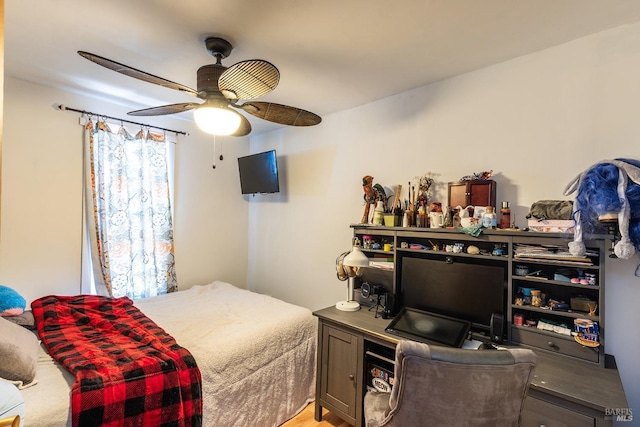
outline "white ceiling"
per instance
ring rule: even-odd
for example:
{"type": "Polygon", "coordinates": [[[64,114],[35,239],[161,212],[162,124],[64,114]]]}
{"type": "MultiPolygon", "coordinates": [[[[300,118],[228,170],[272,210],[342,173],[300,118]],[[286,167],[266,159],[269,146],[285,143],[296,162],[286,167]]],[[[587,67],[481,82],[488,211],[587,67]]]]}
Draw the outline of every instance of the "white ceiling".
{"type": "MultiPolygon", "coordinates": [[[[265,100],[307,109],[322,116],[360,105],[430,83],[559,44],[599,31],[640,20],[640,0],[263,0],[5,0],[5,72],[11,76],[94,96],[104,97],[133,109],[197,100],[188,95],[127,77],[101,67],[77,55],[76,51],[85,50],[194,88],[197,68],[214,61],[203,46],[204,37],[212,35],[226,37],[235,47],[223,64],[229,66],[241,60],[258,58],[273,62],[281,72],[280,84],[265,100]]],[[[271,130],[274,126],[249,116],[255,131],[271,130]]],[[[191,120],[191,113],[181,113],[186,120],[191,120]]]]}

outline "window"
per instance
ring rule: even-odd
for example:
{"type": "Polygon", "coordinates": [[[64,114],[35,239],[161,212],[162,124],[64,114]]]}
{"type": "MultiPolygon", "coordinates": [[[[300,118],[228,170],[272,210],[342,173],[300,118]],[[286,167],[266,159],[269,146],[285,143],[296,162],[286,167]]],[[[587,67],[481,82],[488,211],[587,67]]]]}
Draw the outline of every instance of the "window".
{"type": "Polygon", "coordinates": [[[177,288],[173,258],[172,203],[175,137],[154,134],[142,129],[135,133],[121,127],[108,126],[105,122],[94,123],[90,121],[85,128],[85,179],[81,292],[86,293],[144,298],[173,291],[177,288]]]}

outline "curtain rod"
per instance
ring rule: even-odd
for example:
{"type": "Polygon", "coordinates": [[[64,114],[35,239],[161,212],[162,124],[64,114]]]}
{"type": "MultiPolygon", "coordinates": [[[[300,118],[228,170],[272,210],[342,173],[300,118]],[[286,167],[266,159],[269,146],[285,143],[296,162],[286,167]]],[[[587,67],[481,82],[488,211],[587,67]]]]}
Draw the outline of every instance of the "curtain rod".
{"type": "Polygon", "coordinates": [[[132,124],[143,126],[159,130],[166,131],[187,136],[189,135],[187,132],[174,130],[165,128],[132,121],[120,118],[105,115],[77,109],[66,106],[62,104],[58,104],[57,108],[62,111],[71,111],[80,113],[88,115],[92,115],[105,118],[127,123],[132,124]]]}

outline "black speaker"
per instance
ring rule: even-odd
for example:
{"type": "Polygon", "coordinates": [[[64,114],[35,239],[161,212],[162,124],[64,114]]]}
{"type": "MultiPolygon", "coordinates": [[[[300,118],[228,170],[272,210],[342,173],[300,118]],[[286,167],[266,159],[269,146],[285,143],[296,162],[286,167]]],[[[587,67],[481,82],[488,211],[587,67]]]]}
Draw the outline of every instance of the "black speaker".
{"type": "Polygon", "coordinates": [[[367,282],[363,282],[361,286],[361,293],[364,298],[368,298],[371,294],[371,285],[367,282]]]}
{"type": "Polygon", "coordinates": [[[372,285],[367,282],[363,282],[361,286],[361,291],[362,297],[367,298],[371,296],[378,295],[382,295],[384,292],[384,287],[381,285],[372,285]]]}
{"type": "Polygon", "coordinates": [[[503,343],[504,331],[504,319],[502,314],[492,313],[490,321],[490,338],[492,342],[499,343],[503,343]]]}
{"type": "Polygon", "coordinates": [[[382,318],[384,319],[393,318],[395,313],[395,309],[394,305],[395,301],[394,295],[391,293],[386,293],[384,294],[383,305],[382,318]]]}

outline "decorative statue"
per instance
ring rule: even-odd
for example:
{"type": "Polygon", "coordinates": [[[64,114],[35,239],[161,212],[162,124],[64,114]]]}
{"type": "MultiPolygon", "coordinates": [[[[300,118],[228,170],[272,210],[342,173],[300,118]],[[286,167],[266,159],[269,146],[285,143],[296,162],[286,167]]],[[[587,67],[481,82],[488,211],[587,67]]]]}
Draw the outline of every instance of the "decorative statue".
{"type": "Polygon", "coordinates": [[[418,209],[421,206],[425,206],[425,211],[430,206],[426,206],[430,197],[430,192],[431,188],[434,183],[435,179],[434,178],[436,174],[432,172],[428,172],[421,176],[417,176],[414,178],[418,180],[417,200],[416,203],[418,209]]]}
{"type": "Polygon", "coordinates": [[[385,212],[387,209],[387,197],[384,188],[379,184],[373,185],[373,177],[368,175],[363,177],[362,182],[364,193],[365,208],[361,222],[364,224],[369,222],[370,208],[371,203],[374,205],[378,202],[382,202],[382,207],[385,212]]]}
{"type": "Polygon", "coordinates": [[[466,175],[462,177],[459,181],[476,180],[489,180],[492,176],[493,172],[494,171],[490,170],[489,171],[485,171],[474,173],[470,175],[466,175]]]}
{"type": "Polygon", "coordinates": [[[375,194],[376,199],[376,203],[380,201],[382,202],[383,209],[386,213],[388,209],[388,198],[384,189],[381,184],[374,184],[373,187],[375,194]]]}
{"type": "Polygon", "coordinates": [[[362,178],[362,184],[364,192],[364,196],[365,206],[363,216],[360,223],[366,224],[369,220],[370,210],[370,205],[376,203],[376,193],[373,187],[373,177],[368,175],[362,178]]]}

